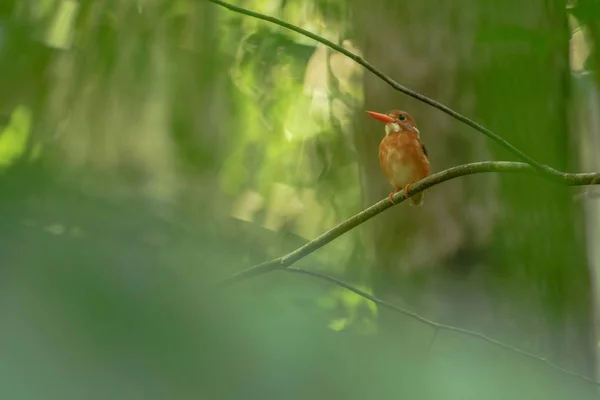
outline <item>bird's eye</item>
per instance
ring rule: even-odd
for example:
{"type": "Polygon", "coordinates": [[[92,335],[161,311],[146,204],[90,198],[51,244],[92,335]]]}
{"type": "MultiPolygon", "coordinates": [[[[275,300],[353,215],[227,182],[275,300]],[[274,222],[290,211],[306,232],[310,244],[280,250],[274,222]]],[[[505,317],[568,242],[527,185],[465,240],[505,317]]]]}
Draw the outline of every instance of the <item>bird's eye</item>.
{"type": "Polygon", "coordinates": [[[398,117],[399,120],[402,121],[406,120],[406,116],[404,114],[400,114],[398,117]]]}

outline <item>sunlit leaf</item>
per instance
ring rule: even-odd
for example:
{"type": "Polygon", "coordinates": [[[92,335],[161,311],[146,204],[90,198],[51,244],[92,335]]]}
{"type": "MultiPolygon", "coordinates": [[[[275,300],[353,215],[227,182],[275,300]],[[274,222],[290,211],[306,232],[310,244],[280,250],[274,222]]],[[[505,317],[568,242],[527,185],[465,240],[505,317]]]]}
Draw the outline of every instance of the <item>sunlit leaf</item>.
{"type": "Polygon", "coordinates": [[[347,327],[348,323],[348,319],[346,318],[340,318],[335,320],[334,320],[329,323],[329,328],[336,331],[340,331],[345,329],[347,327]]]}
{"type": "Polygon", "coordinates": [[[26,149],[27,141],[30,134],[31,118],[31,111],[27,108],[19,105],[11,114],[10,122],[0,133],[0,166],[9,166],[14,160],[23,155],[26,149]]]}

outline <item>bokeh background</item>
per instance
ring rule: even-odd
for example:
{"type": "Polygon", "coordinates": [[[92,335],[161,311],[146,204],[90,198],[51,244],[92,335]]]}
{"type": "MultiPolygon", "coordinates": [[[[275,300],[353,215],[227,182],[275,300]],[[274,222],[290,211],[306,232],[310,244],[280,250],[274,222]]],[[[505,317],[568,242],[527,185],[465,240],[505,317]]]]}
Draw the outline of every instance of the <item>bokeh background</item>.
{"type": "MultiPolygon", "coordinates": [[[[387,195],[391,189],[379,169],[378,148],[384,128],[363,112],[402,108],[414,116],[436,172],[468,161],[516,159],[489,139],[432,108],[398,92],[348,58],[304,36],[202,0],[3,0],[0,5],[0,388],[2,399],[346,399],[597,398],[599,386],[487,341],[430,326],[385,309],[327,281],[278,271],[221,289],[213,282],[248,267],[287,253],[387,195]]],[[[296,266],[332,275],[433,321],[479,332],[597,381],[598,377],[598,273],[600,266],[600,197],[594,189],[561,187],[534,176],[482,174],[456,179],[428,190],[422,209],[403,204],[384,212],[301,261],[296,266]]],[[[232,4],[273,16],[318,34],[365,58],[392,78],[482,123],[540,162],[565,171],[600,171],[600,100],[598,89],[600,6],[594,0],[562,1],[248,0],[230,0],[232,4]]]]}

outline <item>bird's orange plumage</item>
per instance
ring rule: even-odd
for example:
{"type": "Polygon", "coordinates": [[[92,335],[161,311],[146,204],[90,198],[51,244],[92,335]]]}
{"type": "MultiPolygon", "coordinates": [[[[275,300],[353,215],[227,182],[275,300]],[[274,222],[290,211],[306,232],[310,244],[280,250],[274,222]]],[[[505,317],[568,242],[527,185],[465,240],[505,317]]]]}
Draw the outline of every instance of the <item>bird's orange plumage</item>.
{"type": "MultiPolygon", "coordinates": [[[[408,192],[411,184],[430,175],[430,166],[427,151],[420,139],[420,134],[411,116],[406,112],[395,110],[385,114],[381,114],[368,111],[370,115],[386,124],[386,135],[381,142],[379,148],[379,156],[381,168],[388,181],[394,187],[395,192],[390,193],[390,202],[394,193],[404,189],[404,193],[408,198],[408,192]]],[[[410,204],[415,205],[423,205],[424,191],[410,197],[410,204]]]]}

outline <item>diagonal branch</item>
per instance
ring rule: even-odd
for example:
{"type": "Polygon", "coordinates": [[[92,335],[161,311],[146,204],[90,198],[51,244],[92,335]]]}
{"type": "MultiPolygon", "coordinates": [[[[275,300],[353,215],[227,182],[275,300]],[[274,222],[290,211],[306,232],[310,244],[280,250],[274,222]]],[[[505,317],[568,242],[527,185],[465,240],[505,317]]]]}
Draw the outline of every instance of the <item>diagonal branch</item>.
{"type": "Polygon", "coordinates": [[[334,50],[348,57],[387,83],[393,88],[403,93],[429,105],[451,116],[461,122],[471,127],[487,136],[499,144],[525,162],[530,165],[539,173],[551,179],[562,182],[566,179],[574,177],[575,173],[568,173],[560,171],[539,162],[522,152],[509,142],[498,135],[489,129],[443,104],[400,84],[385,74],[373,65],[358,55],[351,52],[337,44],[316,34],[274,17],[249,10],[230,4],[220,0],[207,0],[213,3],[234,12],[238,13],[272,23],[310,38],[325,45],[334,50]]]}
{"type": "MultiPolygon", "coordinates": [[[[207,0],[231,11],[272,23],[315,40],[348,57],[381,79],[395,89],[443,112],[478,131],[493,140],[525,162],[482,162],[468,164],[451,168],[433,175],[414,184],[411,190],[411,196],[430,187],[457,177],[479,173],[502,172],[536,173],[555,182],[568,186],[592,185],[600,183],[600,173],[569,173],[557,170],[535,160],[489,129],[443,104],[398,83],[361,57],[334,43],[320,36],[279,19],[230,4],[220,0],[207,0]]],[[[283,269],[289,272],[305,274],[324,279],[347,289],[380,305],[414,318],[435,328],[437,332],[442,329],[458,332],[482,339],[503,348],[508,349],[546,364],[562,372],[600,386],[599,382],[565,369],[545,359],[490,338],[482,334],[436,323],[409,311],[400,308],[377,298],[335,278],[315,272],[294,268],[286,268],[327,244],[343,234],[391,207],[392,206],[386,198],[336,226],[303,246],[288,254],[247,269],[223,279],[219,284],[226,285],[275,270],[283,269]]],[[[396,204],[405,200],[404,191],[394,194],[394,200],[396,204]]]]}
{"type": "Polygon", "coordinates": [[[566,369],[542,357],[540,357],[526,351],[491,338],[483,334],[456,327],[435,322],[406,309],[402,308],[378,298],[355,287],[350,284],[331,276],[314,271],[291,267],[284,270],[288,272],[307,275],[322,279],[347,289],[362,297],[375,303],[380,306],[387,308],[397,313],[402,314],[434,328],[436,336],[439,331],[444,330],[456,332],[483,340],[498,347],[512,351],[531,359],[541,362],[561,372],[578,378],[589,383],[600,386],[600,382],[594,380],[588,377],[566,369]]]}
{"type": "MultiPolygon", "coordinates": [[[[387,198],[380,201],[322,234],[318,237],[286,255],[241,271],[226,278],[218,283],[223,284],[229,284],[249,278],[267,273],[271,271],[288,267],[296,262],[329,243],[338,237],[393,206],[387,198]]],[[[467,164],[451,168],[437,173],[417,182],[411,186],[410,192],[412,196],[433,186],[458,177],[481,173],[499,172],[512,173],[535,173],[536,171],[533,167],[527,164],[518,162],[502,162],[487,161],[467,164]]],[[[600,173],[582,173],[578,174],[566,174],[559,180],[563,185],[572,186],[590,185],[600,182],[600,173]]],[[[393,200],[397,204],[405,201],[404,190],[394,194],[393,200]]]]}

